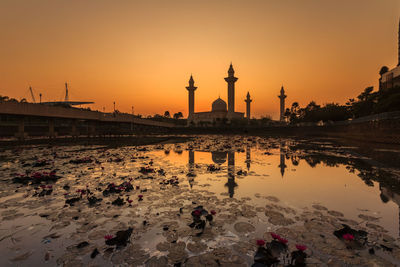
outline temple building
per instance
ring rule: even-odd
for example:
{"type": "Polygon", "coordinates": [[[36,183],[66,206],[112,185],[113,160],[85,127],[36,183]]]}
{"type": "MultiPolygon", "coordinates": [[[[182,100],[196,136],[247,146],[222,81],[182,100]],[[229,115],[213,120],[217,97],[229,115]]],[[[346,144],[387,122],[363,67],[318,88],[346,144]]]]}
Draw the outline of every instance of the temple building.
{"type": "MultiPolygon", "coordinates": [[[[198,88],[194,86],[194,80],[192,75],[189,80],[189,84],[186,88],[188,91],[188,103],[189,112],[187,120],[188,120],[188,124],[211,123],[227,122],[233,119],[244,119],[244,112],[235,112],[235,82],[239,79],[234,76],[234,70],[232,64],[231,64],[228,71],[228,75],[225,79],[228,85],[228,104],[222,99],[220,97],[214,101],[211,106],[211,111],[201,112],[194,112],[195,101],[194,100],[195,95],[194,91],[198,88]]],[[[250,118],[250,104],[252,100],[250,99],[250,95],[248,92],[246,100],[246,107],[248,119],[250,118]]]]}
{"type": "Polygon", "coordinates": [[[391,88],[398,86],[400,86],[400,19],[399,21],[398,44],[398,63],[396,67],[390,70],[381,71],[381,76],[379,80],[379,90],[383,90],[391,88]]]}

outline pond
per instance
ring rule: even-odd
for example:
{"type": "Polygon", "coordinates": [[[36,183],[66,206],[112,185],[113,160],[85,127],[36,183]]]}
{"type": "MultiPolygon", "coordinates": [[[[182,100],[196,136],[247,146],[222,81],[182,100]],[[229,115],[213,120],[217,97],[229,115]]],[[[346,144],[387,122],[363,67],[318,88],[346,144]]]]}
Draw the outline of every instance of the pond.
{"type": "MultiPolygon", "coordinates": [[[[44,264],[70,266],[108,266],[112,265],[151,266],[181,265],[186,266],[250,266],[256,262],[260,266],[269,266],[265,253],[278,243],[284,247],[270,257],[277,259],[276,266],[294,264],[292,252],[305,250],[307,265],[316,266],[335,264],[339,266],[395,266],[400,263],[399,233],[400,173],[395,163],[387,166],[370,155],[361,154],[357,145],[340,144],[334,140],[317,140],[239,136],[200,136],[183,143],[150,145],[137,147],[77,146],[29,146],[0,149],[0,209],[1,219],[0,230],[0,266],[35,266],[44,264]]],[[[400,150],[395,147],[388,148],[370,148],[372,155],[384,154],[393,159],[399,156],[400,150]]]]}

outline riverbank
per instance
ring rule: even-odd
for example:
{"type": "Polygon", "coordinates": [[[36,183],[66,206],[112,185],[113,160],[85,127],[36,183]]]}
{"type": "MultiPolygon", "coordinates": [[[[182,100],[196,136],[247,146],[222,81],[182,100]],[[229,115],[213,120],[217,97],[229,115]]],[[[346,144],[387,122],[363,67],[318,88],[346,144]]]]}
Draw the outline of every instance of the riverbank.
{"type": "Polygon", "coordinates": [[[170,129],[170,132],[176,134],[198,135],[211,134],[229,134],[252,135],[260,136],[281,137],[336,138],[340,138],[355,141],[359,141],[371,143],[376,143],[400,145],[400,118],[395,118],[391,119],[371,120],[367,121],[340,123],[334,123],[321,126],[312,125],[294,126],[289,125],[285,126],[267,126],[263,127],[259,126],[233,127],[235,126],[219,127],[191,127],[170,129]]]}
{"type": "Polygon", "coordinates": [[[22,145],[50,145],[65,146],[78,145],[82,146],[89,145],[103,145],[108,147],[131,146],[136,146],[158,144],[170,144],[184,142],[191,138],[185,136],[157,135],[135,135],[133,136],[123,136],[101,137],[79,137],[71,138],[73,137],[53,138],[37,138],[27,139],[22,141],[13,139],[3,140],[0,141],[0,147],[6,147],[22,145]]]}

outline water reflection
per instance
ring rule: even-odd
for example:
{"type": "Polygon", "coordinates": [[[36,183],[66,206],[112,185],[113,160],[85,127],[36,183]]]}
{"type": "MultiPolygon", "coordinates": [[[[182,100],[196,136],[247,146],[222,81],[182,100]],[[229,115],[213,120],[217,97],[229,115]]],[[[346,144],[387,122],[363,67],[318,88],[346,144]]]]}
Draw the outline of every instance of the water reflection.
{"type": "Polygon", "coordinates": [[[211,153],[212,157],[212,161],[216,164],[221,165],[225,163],[226,161],[227,156],[227,152],[224,152],[214,151],[212,152],[211,153]]]}
{"type": "Polygon", "coordinates": [[[249,143],[247,143],[246,148],[246,166],[248,171],[250,170],[251,162],[251,144],[249,143]]]}
{"type": "MultiPolygon", "coordinates": [[[[24,171],[31,169],[33,164],[37,162],[37,155],[53,159],[55,166],[63,176],[59,182],[53,185],[55,190],[51,196],[41,198],[34,196],[36,189],[2,181],[5,189],[0,198],[3,209],[8,209],[10,214],[2,212],[4,228],[15,229],[14,224],[21,229],[30,229],[31,225],[35,226],[35,233],[24,231],[24,238],[15,245],[13,238],[3,241],[10,251],[23,245],[29,251],[40,243],[44,236],[49,235],[49,229],[71,239],[52,240],[50,245],[44,244],[39,251],[46,251],[49,245],[55,248],[53,260],[49,265],[56,265],[54,260],[63,255],[71,255],[69,250],[65,253],[63,244],[77,244],[84,239],[96,236],[100,242],[92,245],[103,244],[104,231],[111,231],[132,223],[132,216],[154,222],[143,228],[137,243],[145,244],[150,253],[160,253],[156,249],[157,243],[164,242],[165,235],[159,235],[159,225],[169,224],[172,218],[186,228],[186,217],[179,218],[175,215],[179,206],[207,205],[221,210],[216,217],[227,222],[228,228],[221,228],[225,233],[232,230],[234,220],[223,216],[233,214],[257,227],[256,233],[245,236],[253,241],[266,231],[267,220],[258,220],[273,201],[275,210],[284,213],[300,223],[307,218],[308,226],[317,225],[311,220],[327,218],[329,223],[334,216],[335,226],[345,222],[375,233],[387,232],[390,236],[398,236],[400,232],[400,188],[398,167],[389,169],[376,161],[349,151],[348,147],[342,147],[321,143],[312,145],[310,141],[289,139],[228,137],[213,138],[208,136],[186,144],[157,146],[150,146],[145,149],[138,148],[98,149],[73,150],[32,148],[18,156],[18,161],[12,158],[13,150],[8,151],[9,162],[0,169],[1,177],[10,177],[15,168],[24,171]],[[65,206],[64,185],[71,186],[71,195],[85,187],[105,189],[106,185],[123,180],[134,176],[132,183],[145,191],[145,201],[126,205],[126,210],[109,205],[118,195],[111,196],[99,205],[93,218],[93,208],[87,208],[86,198],[74,206],[65,206]],[[100,163],[73,165],[69,161],[79,156],[96,158],[100,163]],[[251,213],[239,215],[238,209],[247,209],[247,205],[260,211],[256,217],[250,218],[251,213]],[[139,172],[145,165],[161,172],[146,175],[139,172]],[[179,180],[179,185],[168,185],[167,180],[179,180]],[[120,157],[124,162],[111,161],[110,157],[120,157]],[[210,171],[210,164],[217,165],[217,171],[210,171]],[[61,156],[51,157],[55,150],[61,156]],[[61,211],[47,207],[63,207],[61,211]],[[320,208],[314,213],[316,203],[320,208]],[[84,237],[80,232],[89,232],[84,237]],[[25,189],[29,197],[23,196],[25,189]],[[294,213],[285,211],[293,209],[294,213]],[[327,210],[321,211],[322,206],[327,210]],[[373,219],[364,219],[368,216],[373,219]]],[[[43,259],[43,253],[36,253],[28,260],[38,263],[38,258],[43,259]]],[[[232,235],[227,235],[227,239],[211,245],[232,243],[232,235]]],[[[136,196],[141,191],[135,190],[126,195],[136,196]]],[[[0,264],[4,263],[7,259],[1,259],[0,264]]],[[[308,228],[303,236],[308,236],[308,228]]]]}
{"type": "MultiPolygon", "coordinates": [[[[231,198],[233,198],[235,193],[235,189],[238,185],[235,181],[235,152],[233,151],[226,152],[218,151],[212,151],[211,154],[211,158],[214,164],[220,166],[224,164],[228,158],[227,176],[228,180],[225,186],[228,187],[228,193],[231,198]]],[[[195,165],[196,167],[195,160],[195,150],[188,150],[188,181],[191,188],[193,187],[195,176],[196,178],[195,165]]],[[[248,147],[246,151],[246,164],[248,169],[250,169],[250,148],[248,147]]]]}
{"type": "MultiPolygon", "coordinates": [[[[284,177],[287,167],[286,163],[288,159],[293,167],[297,167],[302,161],[307,163],[311,168],[315,168],[319,165],[331,167],[337,167],[344,166],[348,172],[356,174],[368,187],[374,187],[374,182],[378,182],[382,192],[381,197],[382,202],[387,203],[389,199],[399,205],[400,203],[400,185],[394,177],[388,172],[374,166],[364,158],[360,157],[351,157],[339,148],[333,147],[316,150],[315,146],[285,141],[280,141],[276,147],[279,148],[279,163],[278,167],[282,178],[284,177]]],[[[225,184],[228,189],[229,196],[233,197],[235,193],[235,188],[239,186],[235,181],[236,170],[235,169],[235,154],[239,152],[232,151],[210,151],[211,159],[214,164],[221,166],[227,162],[227,176],[228,180],[225,184]]],[[[189,173],[188,177],[190,185],[192,188],[196,174],[195,149],[188,150],[188,169],[189,173]]],[[[246,143],[245,148],[240,152],[245,152],[245,165],[248,171],[250,171],[252,160],[252,143],[246,143]]],[[[208,151],[199,151],[197,152],[206,153],[208,151]]],[[[258,151],[256,147],[254,151],[258,151]]]]}
{"type": "Polygon", "coordinates": [[[229,153],[228,151],[228,180],[225,186],[228,187],[228,193],[231,199],[234,195],[235,191],[235,187],[237,187],[238,186],[236,182],[235,181],[235,152],[230,151],[229,153]]]}
{"type": "Polygon", "coordinates": [[[196,176],[195,171],[195,157],[194,153],[196,153],[192,150],[189,150],[188,154],[189,156],[188,166],[189,170],[187,177],[188,177],[188,181],[191,189],[192,187],[193,189],[194,177],[196,176]]]}
{"type": "Polygon", "coordinates": [[[386,203],[390,201],[390,200],[397,204],[399,208],[399,214],[398,212],[399,220],[399,237],[400,235],[400,194],[397,193],[388,188],[383,186],[380,184],[379,186],[381,193],[380,195],[382,202],[386,203]]]}
{"type": "Polygon", "coordinates": [[[286,143],[282,142],[280,144],[280,165],[278,167],[280,168],[280,172],[282,177],[283,178],[285,171],[285,170],[287,167],[285,163],[285,158],[287,155],[287,153],[285,149],[285,144],[286,143]]]}
{"type": "MultiPolygon", "coordinates": [[[[211,184],[210,189],[231,198],[250,196],[255,193],[262,193],[274,195],[294,205],[304,206],[316,203],[322,203],[333,209],[339,210],[352,219],[359,220],[358,214],[365,213],[381,218],[381,224],[386,226],[397,236],[400,232],[400,184],[393,175],[397,174],[389,169],[382,168],[374,162],[357,154],[352,154],[345,148],[339,146],[319,145],[297,142],[290,140],[276,140],[275,142],[262,146],[256,143],[248,142],[244,143],[240,146],[232,147],[222,142],[206,147],[201,146],[188,148],[183,160],[188,167],[187,178],[191,189],[196,184],[211,184]],[[210,173],[206,170],[209,163],[221,167],[220,171],[210,173]],[[275,179],[280,176],[285,179],[275,179]],[[244,170],[248,171],[245,177],[244,170]]],[[[176,154],[178,159],[182,152],[176,154]]]]}

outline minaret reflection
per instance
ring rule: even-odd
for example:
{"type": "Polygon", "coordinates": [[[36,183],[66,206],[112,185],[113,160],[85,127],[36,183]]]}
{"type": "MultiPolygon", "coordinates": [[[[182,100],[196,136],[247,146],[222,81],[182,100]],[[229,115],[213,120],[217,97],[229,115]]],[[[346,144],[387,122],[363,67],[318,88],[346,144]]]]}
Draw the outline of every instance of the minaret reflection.
{"type": "Polygon", "coordinates": [[[233,197],[235,192],[234,191],[237,186],[236,182],[235,181],[235,156],[234,151],[230,151],[229,153],[228,151],[228,182],[224,185],[228,187],[228,192],[231,199],[233,197]]]}
{"type": "Polygon", "coordinates": [[[195,171],[195,157],[194,152],[193,150],[189,150],[188,156],[189,154],[188,171],[188,175],[187,175],[190,188],[194,187],[193,186],[195,174],[194,169],[195,171]]]}
{"type": "Polygon", "coordinates": [[[247,144],[246,149],[246,166],[248,171],[250,170],[251,158],[251,146],[248,142],[247,144]]]}
{"type": "Polygon", "coordinates": [[[285,144],[286,143],[282,142],[280,144],[280,165],[278,166],[280,169],[281,174],[282,178],[283,178],[285,171],[285,170],[287,167],[285,163],[285,150],[284,148],[285,144]]]}

